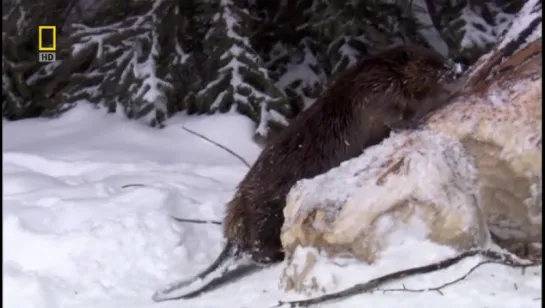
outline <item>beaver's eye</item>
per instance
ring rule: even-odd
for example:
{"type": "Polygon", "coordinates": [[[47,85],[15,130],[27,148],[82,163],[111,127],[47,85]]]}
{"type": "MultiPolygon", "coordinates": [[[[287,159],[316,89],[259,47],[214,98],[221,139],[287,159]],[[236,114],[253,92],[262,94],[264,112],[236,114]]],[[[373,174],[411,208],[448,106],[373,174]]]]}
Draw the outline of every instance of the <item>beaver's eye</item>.
{"type": "Polygon", "coordinates": [[[401,52],[399,56],[399,60],[401,64],[405,64],[409,62],[409,60],[410,56],[408,51],[406,50],[401,50],[401,52]]]}

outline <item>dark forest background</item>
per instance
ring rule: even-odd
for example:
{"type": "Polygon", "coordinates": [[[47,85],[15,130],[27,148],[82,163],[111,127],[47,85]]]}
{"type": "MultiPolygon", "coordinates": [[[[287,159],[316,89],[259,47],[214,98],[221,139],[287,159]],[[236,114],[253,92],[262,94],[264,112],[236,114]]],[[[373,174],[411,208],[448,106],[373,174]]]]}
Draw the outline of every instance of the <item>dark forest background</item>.
{"type": "Polygon", "coordinates": [[[35,117],[54,117],[80,103],[89,103],[108,112],[124,113],[127,117],[158,128],[163,127],[167,118],[178,112],[199,114],[235,111],[247,116],[256,122],[255,137],[266,137],[280,129],[316,99],[332,75],[343,70],[368,54],[403,43],[419,44],[436,50],[457,62],[470,65],[497,42],[525,1],[517,0],[259,0],[3,0],[2,65],[2,114],[4,119],[13,120],[35,117]],[[57,61],[50,63],[38,63],[38,25],[57,25],[57,61]]]}

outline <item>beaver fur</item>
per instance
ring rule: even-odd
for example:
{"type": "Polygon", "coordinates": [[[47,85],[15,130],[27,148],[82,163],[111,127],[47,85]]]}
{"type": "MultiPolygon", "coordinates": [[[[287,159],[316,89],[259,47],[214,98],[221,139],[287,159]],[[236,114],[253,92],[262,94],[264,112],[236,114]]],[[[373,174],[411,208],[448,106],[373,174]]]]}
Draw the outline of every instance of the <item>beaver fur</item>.
{"type": "Polygon", "coordinates": [[[361,61],[337,77],[310,108],[304,111],[286,128],[266,144],[261,154],[238,186],[234,197],[228,204],[223,226],[224,236],[241,251],[250,254],[254,262],[265,264],[283,260],[284,256],[280,240],[280,232],[284,221],[283,210],[288,192],[297,181],[314,177],[338,166],[342,162],[360,155],[364,149],[377,144],[387,137],[393,128],[407,126],[445,103],[451,92],[452,68],[438,53],[415,46],[400,46],[377,54],[361,61]]]}

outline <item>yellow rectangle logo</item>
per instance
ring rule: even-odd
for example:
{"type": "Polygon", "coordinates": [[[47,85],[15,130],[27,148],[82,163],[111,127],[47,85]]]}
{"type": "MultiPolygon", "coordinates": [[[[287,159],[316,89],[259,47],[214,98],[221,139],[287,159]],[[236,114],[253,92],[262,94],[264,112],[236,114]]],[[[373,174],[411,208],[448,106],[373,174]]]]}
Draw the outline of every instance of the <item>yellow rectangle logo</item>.
{"type": "Polygon", "coordinates": [[[56,26],[39,26],[38,29],[38,40],[39,38],[38,47],[39,51],[56,51],[56,26]]]}

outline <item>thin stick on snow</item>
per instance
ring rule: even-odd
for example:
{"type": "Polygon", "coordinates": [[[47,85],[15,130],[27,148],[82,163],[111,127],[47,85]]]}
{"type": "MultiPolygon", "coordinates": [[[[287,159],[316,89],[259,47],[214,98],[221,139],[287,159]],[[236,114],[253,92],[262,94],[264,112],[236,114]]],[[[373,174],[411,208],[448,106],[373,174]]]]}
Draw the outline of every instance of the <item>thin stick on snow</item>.
{"type": "MultiPolygon", "coordinates": [[[[225,146],[218,143],[205,136],[190,129],[182,125],[182,129],[200,138],[205,140],[222,149],[226,151],[238,159],[246,166],[249,168],[251,167],[249,163],[241,156],[225,146]]],[[[219,221],[209,220],[191,219],[179,218],[170,216],[175,220],[181,222],[191,223],[206,224],[213,224],[220,225],[223,224],[219,221]]],[[[146,187],[142,184],[128,184],[122,186],[122,188],[135,187],[146,187]]]]}
{"type": "MultiPolygon", "coordinates": [[[[392,292],[424,292],[435,291],[442,295],[445,295],[440,291],[447,287],[455,284],[464,280],[472,273],[478,268],[484,265],[489,264],[494,264],[507,265],[511,267],[518,268],[526,268],[532,266],[537,266],[542,264],[536,264],[532,263],[526,264],[521,263],[511,264],[507,264],[503,261],[485,260],[487,261],[482,261],[478,263],[470,269],[467,273],[462,276],[458,278],[448,282],[435,287],[416,289],[411,289],[407,288],[403,284],[403,288],[383,289],[375,289],[378,291],[382,291],[383,293],[392,292]]],[[[517,285],[515,283],[515,289],[517,289],[517,285]]]]}
{"type": "MultiPolygon", "coordinates": [[[[491,250],[472,250],[463,253],[457,256],[424,266],[412,268],[391,273],[371,280],[365,283],[357,284],[344,290],[305,300],[295,301],[280,301],[274,307],[280,307],[284,305],[288,305],[288,307],[307,307],[313,305],[330,301],[344,299],[356,295],[376,291],[378,286],[410,276],[428,273],[435,271],[444,269],[458,263],[462,260],[466,258],[478,255],[489,259],[479,263],[471,269],[468,273],[457,279],[435,288],[429,288],[418,290],[404,289],[391,289],[394,291],[419,292],[432,291],[440,292],[441,289],[465,279],[470,274],[479,267],[485,264],[492,263],[500,264],[512,267],[524,268],[541,265],[541,262],[529,262],[519,261],[510,254],[491,250]]],[[[391,290],[381,290],[385,292],[391,290]]]]}
{"type": "MultiPolygon", "coordinates": [[[[187,223],[206,224],[213,224],[220,225],[223,224],[219,221],[211,220],[191,219],[180,218],[171,216],[171,218],[177,221],[187,223]]],[[[136,187],[147,187],[146,185],[142,184],[127,184],[120,187],[123,187],[121,188],[136,187]]]]}
{"type": "MultiPolygon", "coordinates": [[[[205,140],[222,149],[234,156],[238,159],[249,168],[251,167],[249,163],[241,156],[225,146],[218,143],[205,136],[190,129],[182,125],[182,129],[200,138],[205,140]]],[[[173,217],[171,216],[175,220],[181,222],[191,223],[206,224],[213,224],[220,225],[223,223],[219,221],[209,220],[189,219],[173,217]]]]}
{"type": "Polygon", "coordinates": [[[182,125],[182,129],[192,134],[205,140],[222,149],[234,156],[242,162],[249,168],[251,167],[249,163],[242,157],[241,156],[225,146],[218,143],[205,136],[194,131],[182,125]]]}
{"type": "Polygon", "coordinates": [[[137,187],[146,187],[146,185],[142,184],[127,184],[120,187],[122,188],[137,187]]]}
{"type": "Polygon", "coordinates": [[[203,224],[212,224],[221,225],[222,223],[223,222],[212,220],[207,220],[193,219],[189,219],[173,217],[171,215],[171,218],[177,221],[182,222],[194,223],[203,224]]]}

